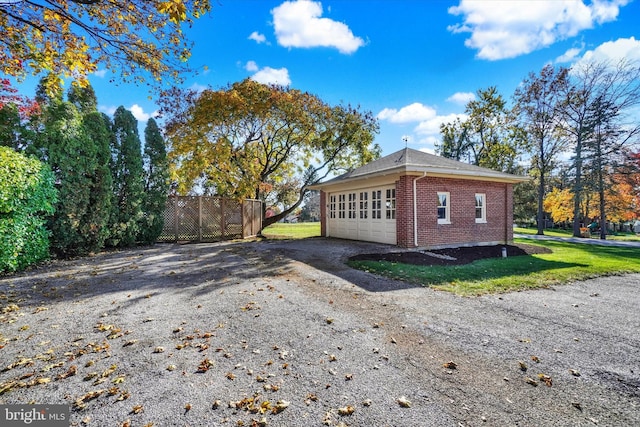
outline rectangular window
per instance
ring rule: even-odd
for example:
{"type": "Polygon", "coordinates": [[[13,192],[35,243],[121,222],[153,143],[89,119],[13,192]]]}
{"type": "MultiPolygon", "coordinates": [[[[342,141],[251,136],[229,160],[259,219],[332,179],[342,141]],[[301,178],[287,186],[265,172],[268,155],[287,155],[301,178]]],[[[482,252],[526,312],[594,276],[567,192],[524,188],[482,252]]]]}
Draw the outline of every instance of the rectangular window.
{"type": "Polygon", "coordinates": [[[395,189],[387,189],[386,192],[386,199],[385,203],[386,211],[386,219],[395,219],[396,209],[395,204],[396,202],[395,189]]]}
{"type": "Polygon", "coordinates": [[[368,217],[368,192],[360,192],[359,196],[360,204],[359,209],[360,215],[360,219],[367,219],[368,217]]]}
{"type": "Polygon", "coordinates": [[[356,219],[356,208],[357,204],[356,199],[356,193],[349,193],[348,200],[349,200],[348,205],[348,218],[351,219],[356,219]]]}
{"type": "Polygon", "coordinates": [[[438,222],[440,224],[450,224],[450,192],[437,192],[438,200],[438,208],[437,206],[438,222]]]}
{"type": "Polygon", "coordinates": [[[371,195],[372,203],[372,219],[381,219],[382,217],[381,213],[382,203],[382,194],[381,190],[375,190],[377,191],[372,191],[371,195]]]}
{"type": "Polygon", "coordinates": [[[475,223],[486,223],[486,194],[476,193],[475,196],[475,223]]]}
{"type": "Polygon", "coordinates": [[[345,198],[346,200],[345,194],[341,194],[339,195],[338,206],[338,216],[341,220],[345,218],[345,198]]]}
{"type": "Polygon", "coordinates": [[[336,218],[336,197],[335,195],[331,195],[330,197],[329,210],[329,218],[334,219],[336,218]]]}

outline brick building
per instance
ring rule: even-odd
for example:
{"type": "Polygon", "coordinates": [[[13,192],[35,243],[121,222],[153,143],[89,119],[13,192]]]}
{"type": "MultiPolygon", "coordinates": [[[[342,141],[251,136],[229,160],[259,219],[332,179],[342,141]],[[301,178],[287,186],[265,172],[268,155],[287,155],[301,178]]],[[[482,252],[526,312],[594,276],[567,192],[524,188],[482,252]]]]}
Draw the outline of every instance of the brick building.
{"type": "Polygon", "coordinates": [[[487,244],[503,244],[513,241],[513,185],[529,178],[494,171],[411,149],[405,148],[326,182],[310,187],[321,191],[321,230],[322,236],[386,243],[408,248],[413,247],[437,248],[487,244]]]}

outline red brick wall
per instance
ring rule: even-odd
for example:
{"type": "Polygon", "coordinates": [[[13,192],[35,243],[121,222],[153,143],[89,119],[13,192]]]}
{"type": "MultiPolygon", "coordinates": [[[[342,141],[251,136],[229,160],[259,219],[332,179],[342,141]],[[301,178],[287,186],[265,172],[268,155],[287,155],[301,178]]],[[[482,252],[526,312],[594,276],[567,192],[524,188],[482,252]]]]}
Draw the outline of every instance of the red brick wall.
{"type": "Polygon", "coordinates": [[[396,183],[396,223],[397,245],[403,247],[415,247],[413,233],[414,224],[413,205],[413,179],[416,177],[406,176],[402,176],[396,183]]]}
{"type": "Polygon", "coordinates": [[[436,247],[470,245],[486,243],[506,243],[513,239],[512,221],[513,215],[513,205],[512,184],[498,183],[469,180],[428,177],[423,178],[404,176],[397,182],[397,225],[398,245],[404,247],[414,247],[413,204],[413,180],[417,178],[416,184],[417,192],[417,247],[436,247]],[[450,224],[438,224],[437,217],[437,192],[450,192],[450,224]],[[475,193],[484,193],[486,197],[486,223],[475,223],[475,193]]]}

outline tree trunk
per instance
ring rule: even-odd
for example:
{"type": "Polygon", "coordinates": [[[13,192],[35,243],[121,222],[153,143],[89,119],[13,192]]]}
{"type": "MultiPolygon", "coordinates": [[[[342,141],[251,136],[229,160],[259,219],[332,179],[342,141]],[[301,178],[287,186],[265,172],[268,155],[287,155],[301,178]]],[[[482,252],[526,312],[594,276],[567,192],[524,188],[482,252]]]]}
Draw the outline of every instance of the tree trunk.
{"type": "Polygon", "coordinates": [[[537,235],[544,235],[544,230],[545,226],[543,202],[544,194],[545,182],[545,178],[543,170],[541,168],[540,173],[540,179],[538,193],[538,199],[537,222],[537,235]]]}
{"type": "Polygon", "coordinates": [[[282,212],[273,216],[269,217],[270,218],[263,217],[262,225],[263,229],[283,219],[297,208],[298,208],[304,199],[304,196],[307,191],[304,187],[300,192],[299,198],[294,205],[286,209],[282,212]]]}
{"type": "Polygon", "coordinates": [[[580,210],[581,206],[582,186],[582,146],[582,137],[579,131],[578,140],[576,145],[575,154],[576,159],[575,162],[575,175],[576,173],[574,188],[574,207],[573,230],[573,237],[581,237],[580,228],[580,224],[581,214],[580,210]]]}

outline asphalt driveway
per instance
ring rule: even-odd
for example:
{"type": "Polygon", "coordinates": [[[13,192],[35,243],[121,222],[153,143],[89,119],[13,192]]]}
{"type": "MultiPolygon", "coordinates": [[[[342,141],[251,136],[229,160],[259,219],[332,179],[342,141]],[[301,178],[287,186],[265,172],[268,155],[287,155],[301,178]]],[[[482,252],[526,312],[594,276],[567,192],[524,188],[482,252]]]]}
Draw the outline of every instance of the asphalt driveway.
{"type": "Polygon", "coordinates": [[[585,425],[627,426],[640,424],[640,274],[603,278],[541,290],[467,298],[383,278],[349,268],[343,262],[353,254],[394,249],[383,245],[318,238],[294,241],[231,242],[183,246],[163,245],[51,264],[22,274],[0,278],[0,404],[31,403],[69,403],[73,425],[105,425],[207,426],[250,425],[289,426],[306,425],[360,426],[585,425]]]}

